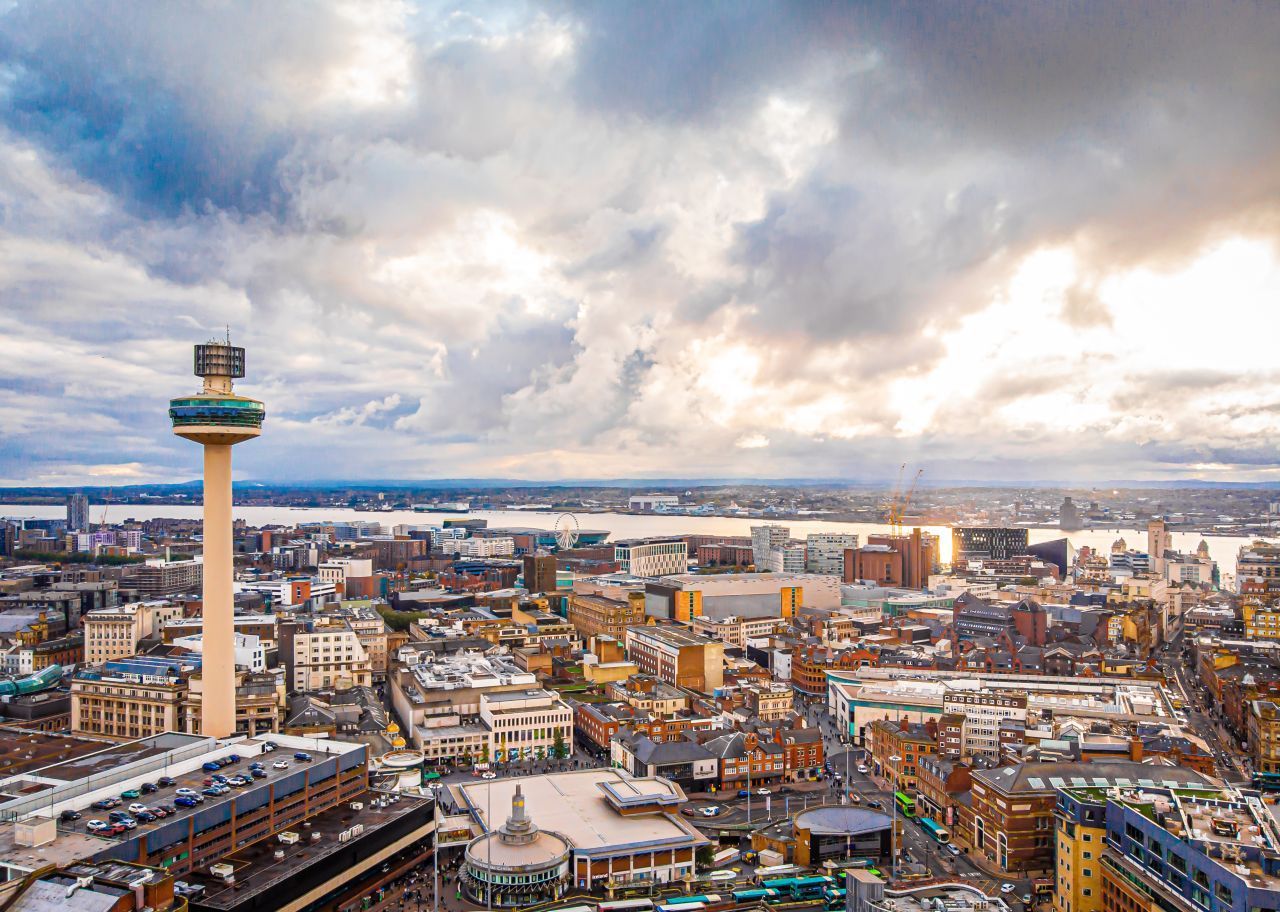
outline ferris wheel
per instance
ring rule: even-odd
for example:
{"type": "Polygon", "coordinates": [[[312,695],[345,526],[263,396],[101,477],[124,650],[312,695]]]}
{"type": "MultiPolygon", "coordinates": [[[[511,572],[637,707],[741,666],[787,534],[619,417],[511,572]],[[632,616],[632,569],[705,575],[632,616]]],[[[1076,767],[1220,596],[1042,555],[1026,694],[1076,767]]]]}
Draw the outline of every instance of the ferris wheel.
{"type": "Polygon", "coordinates": [[[564,551],[571,550],[577,542],[580,534],[579,524],[575,516],[570,513],[563,513],[557,518],[554,528],[556,541],[558,549],[564,551]]]}

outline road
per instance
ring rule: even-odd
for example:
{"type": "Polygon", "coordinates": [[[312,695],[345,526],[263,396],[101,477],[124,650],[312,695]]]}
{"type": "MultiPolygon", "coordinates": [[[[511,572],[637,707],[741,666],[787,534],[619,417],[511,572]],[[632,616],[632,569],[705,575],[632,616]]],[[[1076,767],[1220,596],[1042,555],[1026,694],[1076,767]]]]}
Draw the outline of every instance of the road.
{"type": "Polygon", "coordinates": [[[1166,677],[1182,695],[1189,729],[1200,734],[1209,744],[1215,755],[1215,760],[1220,774],[1229,781],[1240,783],[1248,781],[1252,774],[1251,758],[1240,748],[1240,738],[1227,728],[1221,715],[1212,704],[1212,697],[1200,683],[1190,654],[1184,657],[1180,635],[1172,641],[1169,649],[1160,653],[1159,660],[1166,677]]]}

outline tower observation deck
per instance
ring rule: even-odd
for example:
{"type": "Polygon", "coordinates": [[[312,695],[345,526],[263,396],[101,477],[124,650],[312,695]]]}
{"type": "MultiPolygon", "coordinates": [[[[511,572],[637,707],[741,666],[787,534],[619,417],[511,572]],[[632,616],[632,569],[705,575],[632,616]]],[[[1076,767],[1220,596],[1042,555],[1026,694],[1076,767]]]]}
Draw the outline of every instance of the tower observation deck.
{"type": "Polygon", "coordinates": [[[266,414],[262,402],[234,394],[233,380],[245,377],[245,350],[231,345],[214,342],[195,346],[194,373],[204,379],[202,390],[198,394],[171,399],[169,413],[175,435],[202,445],[204,451],[202,641],[202,734],[222,738],[235,732],[235,686],[233,601],[232,516],[232,445],[258,437],[266,414]]]}
{"type": "Polygon", "coordinates": [[[245,354],[243,348],[217,343],[195,346],[195,374],[204,378],[203,390],[195,395],[171,399],[169,413],[175,434],[196,443],[233,445],[258,436],[265,416],[264,403],[232,393],[232,380],[245,377],[245,354]]]}

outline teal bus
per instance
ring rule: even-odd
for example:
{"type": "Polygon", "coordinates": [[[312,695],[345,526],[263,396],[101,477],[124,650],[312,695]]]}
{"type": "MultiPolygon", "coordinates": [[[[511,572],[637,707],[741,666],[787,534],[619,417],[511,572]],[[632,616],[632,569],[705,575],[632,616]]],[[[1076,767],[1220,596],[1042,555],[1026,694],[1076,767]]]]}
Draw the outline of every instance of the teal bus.
{"type": "Polygon", "coordinates": [[[824,891],[823,897],[825,909],[831,911],[845,909],[847,892],[846,888],[831,887],[824,891]]]}
{"type": "Polygon", "coordinates": [[[949,831],[931,818],[927,817],[922,817],[917,821],[926,832],[930,836],[939,844],[945,844],[949,842],[949,831]]]}
{"type": "Polygon", "coordinates": [[[758,888],[750,889],[735,890],[732,895],[735,902],[739,904],[753,902],[764,902],[772,900],[779,896],[779,891],[775,889],[758,888]]]}
{"type": "Polygon", "coordinates": [[[895,792],[894,799],[898,806],[899,812],[908,817],[915,817],[916,801],[904,792],[895,792]]]}

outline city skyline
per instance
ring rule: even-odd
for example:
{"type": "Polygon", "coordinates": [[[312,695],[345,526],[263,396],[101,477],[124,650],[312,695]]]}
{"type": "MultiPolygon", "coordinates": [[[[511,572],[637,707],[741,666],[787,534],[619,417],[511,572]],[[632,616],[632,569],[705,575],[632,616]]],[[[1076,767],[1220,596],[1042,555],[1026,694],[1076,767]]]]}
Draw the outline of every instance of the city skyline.
{"type": "Polygon", "coordinates": [[[100,486],[191,481],[199,472],[191,451],[166,433],[164,403],[189,389],[189,345],[227,332],[255,358],[243,393],[271,404],[269,431],[237,454],[237,480],[755,478],[890,480],[905,461],[934,481],[1280,481],[1280,413],[1269,341],[1280,329],[1280,256],[1275,245],[1280,194],[1280,15],[1265,3],[1080,5],[963,4],[922,10],[756,4],[642,5],[223,4],[206,8],[100,2],[12,5],[0,19],[0,359],[0,485],[100,486]]]}

